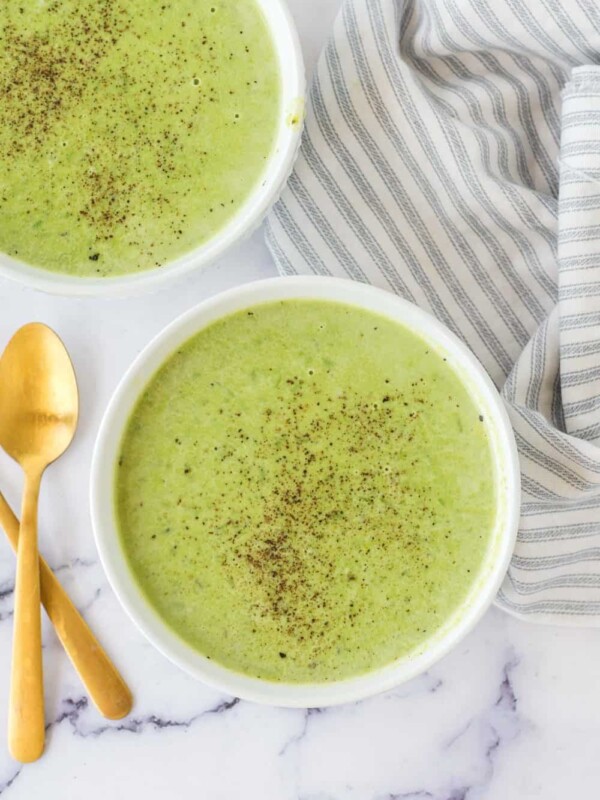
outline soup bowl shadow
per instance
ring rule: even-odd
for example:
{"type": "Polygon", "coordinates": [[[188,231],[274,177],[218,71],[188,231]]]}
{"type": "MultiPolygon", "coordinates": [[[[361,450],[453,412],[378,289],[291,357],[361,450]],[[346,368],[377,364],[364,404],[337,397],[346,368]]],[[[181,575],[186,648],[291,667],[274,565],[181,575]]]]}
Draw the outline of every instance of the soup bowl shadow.
{"type": "Polygon", "coordinates": [[[264,280],[234,288],[206,301],[179,317],[150,342],[127,371],[110,402],[99,431],[93,459],[91,477],[91,511],[97,547],[110,583],[126,612],[152,644],[176,665],[198,679],[226,693],[263,704],[292,707],[324,707],[362,699],[386,691],[423,673],[459,643],[476,624],[492,603],[505,576],[514,547],[519,516],[520,474],[514,435],[502,400],[492,382],[470,350],[440,322],[414,305],[386,291],[352,281],[321,277],[287,277],[264,280]],[[483,563],[462,604],[422,646],[395,662],[363,675],[326,683],[300,684],[275,683],[240,674],[205,657],[171,630],[147,601],[130,570],[120,541],[115,510],[115,472],[123,433],[139,396],[156,371],[177,348],[205,327],[227,315],[263,303],[287,299],[323,300],[343,303],[376,313],[399,323],[417,334],[432,348],[444,357],[459,376],[487,419],[494,464],[497,500],[495,522],[483,563]]]}

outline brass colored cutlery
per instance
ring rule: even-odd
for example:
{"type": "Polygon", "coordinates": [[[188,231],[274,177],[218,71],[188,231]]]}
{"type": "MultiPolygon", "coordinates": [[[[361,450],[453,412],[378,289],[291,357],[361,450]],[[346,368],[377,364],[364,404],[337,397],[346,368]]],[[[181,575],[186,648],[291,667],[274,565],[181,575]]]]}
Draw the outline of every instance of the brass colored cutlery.
{"type": "MultiPolygon", "coordinates": [[[[40,557],[40,579],[41,601],[55,629],[57,635],[88,692],[91,699],[101,714],[108,719],[122,719],[132,708],[132,695],[124,680],[70,599],[68,595],[44,559],[40,557]]],[[[0,492],[0,527],[3,528],[12,547],[16,552],[19,533],[19,521],[0,492]]]]}
{"type": "Polygon", "coordinates": [[[37,509],[41,479],[45,469],[67,449],[74,435],[78,418],[78,391],[73,367],[63,343],[51,329],[39,323],[32,323],[19,329],[7,346],[0,360],[0,445],[23,469],[25,477],[20,525],[4,499],[0,494],[0,522],[17,553],[13,647],[9,720],[9,748],[14,758],[23,762],[35,761],[43,752],[45,735],[40,600],[44,605],[61,641],[96,705],[105,716],[116,719],[125,715],[131,709],[132,699],[127,686],[47,565],[38,555],[37,536],[37,509]]]}

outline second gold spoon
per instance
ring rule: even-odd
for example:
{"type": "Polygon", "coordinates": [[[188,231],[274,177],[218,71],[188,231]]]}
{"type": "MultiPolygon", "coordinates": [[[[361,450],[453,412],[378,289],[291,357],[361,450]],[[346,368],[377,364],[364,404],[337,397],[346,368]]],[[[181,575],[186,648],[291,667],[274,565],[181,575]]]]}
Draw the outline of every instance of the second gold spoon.
{"type": "MultiPolygon", "coordinates": [[[[132,705],[132,695],[126,683],[70,599],[68,595],[44,559],[40,557],[40,578],[41,600],[54,627],[57,635],[94,703],[102,715],[110,719],[120,719],[130,712],[132,705]]],[[[0,492],[0,526],[5,530],[8,539],[14,550],[18,550],[19,522],[5,499],[0,492]]]]}

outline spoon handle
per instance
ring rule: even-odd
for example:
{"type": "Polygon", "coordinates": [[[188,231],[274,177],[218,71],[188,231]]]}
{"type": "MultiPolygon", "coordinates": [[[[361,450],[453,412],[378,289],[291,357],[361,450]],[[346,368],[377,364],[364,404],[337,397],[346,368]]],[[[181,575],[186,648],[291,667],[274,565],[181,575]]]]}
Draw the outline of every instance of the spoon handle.
{"type": "MultiPolygon", "coordinates": [[[[102,715],[110,719],[119,719],[128,714],[132,706],[132,694],[122,677],[70,599],[68,595],[44,559],[40,556],[39,560],[40,568],[41,600],[61,642],[73,665],[80,676],[92,700],[102,715]]],[[[16,550],[19,537],[19,522],[4,498],[0,493],[0,525],[5,531],[12,546],[16,550]]]]}
{"type": "Polygon", "coordinates": [[[11,683],[10,697],[8,743],[11,754],[17,761],[28,762],[37,760],[43,752],[45,736],[40,600],[40,586],[37,541],[37,510],[41,476],[41,471],[26,472],[22,509],[22,516],[17,551],[11,683]]]}

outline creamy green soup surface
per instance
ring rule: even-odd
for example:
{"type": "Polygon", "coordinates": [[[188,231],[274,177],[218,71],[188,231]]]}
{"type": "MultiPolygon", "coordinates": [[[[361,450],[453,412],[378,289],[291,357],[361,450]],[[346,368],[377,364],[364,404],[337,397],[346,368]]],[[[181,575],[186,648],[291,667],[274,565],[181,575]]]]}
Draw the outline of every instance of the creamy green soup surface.
{"type": "Polygon", "coordinates": [[[273,681],[326,682],[362,674],[415,652],[460,608],[477,577],[491,539],[496,510],[494,465],[485,419],[455,372],[420,338],[395,322],[355,307],[318,301],[289,300],[261,305],[227,317],[202,330],[171,356],[147,385],[127,425],[116,470],[116,513],[125,555],[141,589],[162,619],[183,639],[206,656],[238,672],[273,681]]]}
{"type": "Polygon", "coordinates": [[[161,266],[208,240],[230,220],[259,182],[272,149],[280,114],[280,77],[275,50],[266,23],[255,0],[1,0],[0,13],[0,252],[39,267],[80,277],[116,276],[161,266]]]}

